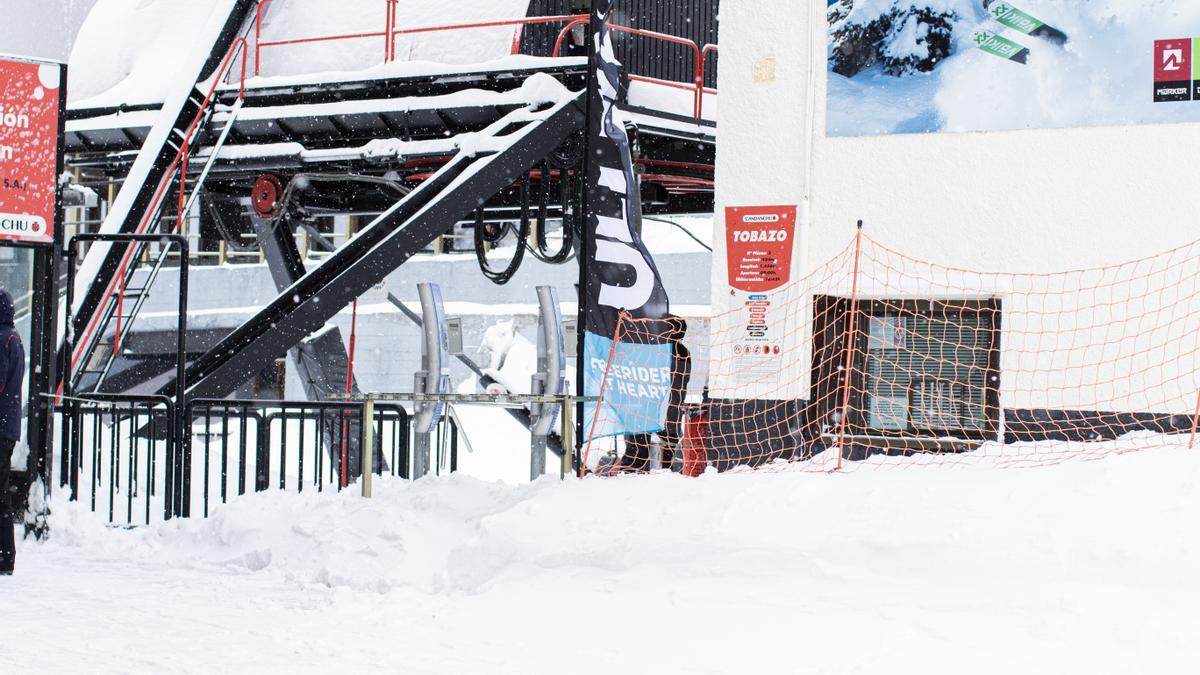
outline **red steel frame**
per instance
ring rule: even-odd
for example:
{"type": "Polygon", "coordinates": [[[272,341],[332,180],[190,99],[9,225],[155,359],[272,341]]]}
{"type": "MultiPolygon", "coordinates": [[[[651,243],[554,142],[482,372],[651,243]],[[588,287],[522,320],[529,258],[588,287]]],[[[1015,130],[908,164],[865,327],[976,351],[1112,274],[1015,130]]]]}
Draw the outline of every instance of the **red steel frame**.
{"type": "MultiPolygon", "coordinates": [[[[705,94],[715,94],[718,90],[704,87],[707,55],[718,51],[717,45],[709,44],[702,47],[692,40],[663,33],[613,24],[609,24],[612,30],[690,47],[693,57],[693,80],[691,84],[677,82],[644,76],[630,75],[630,80],[650,83],[694,92],[693,117],[698,120],[703,119],[703,99],[705,94]]],[[[563,42],[573,28],[588,23],[589,17],[583,16],[572,21],[561,31],[551,56],[559,56],[563,42]]]]}
{"type": "MultiPolygon", "coordinates": [[[[323,36],[315,36],[275,40],[262,40],[262,20],[272,0],[261,0],[256,10],[254,48],[254,76],[261,74],[262,52],[264,48],[322,42],[364,39],[382,39],[384,43],[384,63],[394,62],[397,36],[500,27],[514,27],[511,54],[518,54],[525,26],[556,23],[566,23],[556,40],[552,56],[559,57],[564,40],[571,30],[590,21],[590,16],[583,14],[563,15],[408,28],[397,28],[396,23],[397,0],[386,0],[384,27],[383,31],[323,36]]],[[[693,117],[698,120],[703,119],[704,97],[718,91],[704,86],[708,56],[718,51],[717,45],[707,44],[702,47],[693,40],[663,33],[612,24],[611,30],[680,45],[691,49],[693,63],[693,79],[690,84],[631,74],[630,79],[693,92],[693,117]]]]}

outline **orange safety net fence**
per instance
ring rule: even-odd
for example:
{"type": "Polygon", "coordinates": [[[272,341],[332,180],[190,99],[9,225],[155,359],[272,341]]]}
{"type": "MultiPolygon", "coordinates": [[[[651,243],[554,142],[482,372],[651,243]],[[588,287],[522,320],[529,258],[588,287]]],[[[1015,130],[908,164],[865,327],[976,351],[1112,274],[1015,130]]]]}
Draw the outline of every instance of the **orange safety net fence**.
{"type": "MultiPolygon", "coordinates": [[[[675,355],[666,424],[658,435],[607,440],[585,436],[584,467],[614,472],[668,465],[694,476],[709,467],[725,470],[766,465],[801,471],[850,471],[870,467],[904,468],[933,465],[1035,466],[1194,443],[1200,394],[1200,241],[1136,261],[1040,275],[951,268],[911,257],[860,234],[842,252],[771,294],[713,314],[706,331],[694,320],[675,355]]],[[[627,343],[653,342],[658,324],[624,317],[609,364],[627,367],[637,352],[622,352],[627,343]]]]}

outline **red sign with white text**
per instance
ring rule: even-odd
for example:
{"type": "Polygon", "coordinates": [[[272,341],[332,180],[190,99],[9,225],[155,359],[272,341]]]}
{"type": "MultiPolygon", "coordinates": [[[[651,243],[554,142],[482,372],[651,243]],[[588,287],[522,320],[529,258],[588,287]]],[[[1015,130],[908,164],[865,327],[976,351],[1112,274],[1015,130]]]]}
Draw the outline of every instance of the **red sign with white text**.
{"type": "Polygon", "coordinates": [[[58,64],[19,61],[0,57],[0,239],[36,243],[52,243],[54,238],[59,149],[60,105],[62,66],[58,64]]]}
{"type": "Polygon", "coordinates": [[[790,279],[796,216],[796,206],[765,206],[761,207],[726,207],[726,239],[729,283],[732,288],[744,292],[759,293],[776,289],[786,284],[790,279]]]}

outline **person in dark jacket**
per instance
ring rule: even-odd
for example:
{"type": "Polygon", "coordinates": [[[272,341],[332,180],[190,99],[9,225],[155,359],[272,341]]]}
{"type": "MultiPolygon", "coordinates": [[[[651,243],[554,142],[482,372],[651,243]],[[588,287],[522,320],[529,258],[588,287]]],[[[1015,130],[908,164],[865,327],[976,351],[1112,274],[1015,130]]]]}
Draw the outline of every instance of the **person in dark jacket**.
{"type": "Polygon", "coordinates": [[[13,506],[14,498],[13,490],[15,486],[10,485],[12,452],[21,435],[23,381],[25,373],[25,355],[23,345],[15,327],[13,300],[6,290],[0,289],[0,575],[11,575],[14,569],[16,556],[13,506]]]}
{"type": "MultiPolygon", "coordinates": [[[[685,320],[678,317],[670,317],[666,320],[668,328],[664,337],[672,347],[669,397],[664,428],[658,435],[662,466],[671,467],[676,448],[682,436],[686,396],[691,374],[691,355],[684,343],[688,328],[685,320]]],[[[647,471],[650,465],[652,442],[651,434],[639,433],[626,436],[624,454],[609,472],[614,473],[647,471]]]]}

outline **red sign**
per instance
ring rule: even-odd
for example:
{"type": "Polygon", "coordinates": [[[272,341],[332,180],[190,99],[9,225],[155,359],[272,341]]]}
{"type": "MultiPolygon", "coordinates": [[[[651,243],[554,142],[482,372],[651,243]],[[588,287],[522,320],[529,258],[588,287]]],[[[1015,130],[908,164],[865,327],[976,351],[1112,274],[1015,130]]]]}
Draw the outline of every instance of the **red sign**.
{"type": "Polygon", "coordinates": [[[1155,59],[1154,82],[1173,82],[1190,81],[1192,77],[1192,39],[1155,40],[1155,59]]]}
{"type": "Polygon", "coordinates": [[[62,65],[21,61],[0,58],[0,239],[39,243],[53,243],[56,211],[57,173],[60,151],[59,142],[62,65]]]}
{"type": "Polygon", "coordinates": [[[767,206],[763,207],[726,207],[726,239],[729,283],[732,288],[746,292],[759,293],[776,289],[789,282],[791,275],[791,265],[796,216],[796,206],[767,206]]]}

